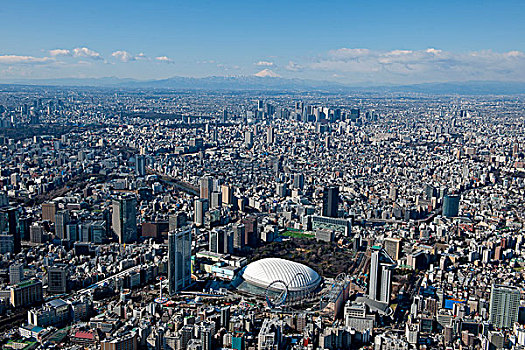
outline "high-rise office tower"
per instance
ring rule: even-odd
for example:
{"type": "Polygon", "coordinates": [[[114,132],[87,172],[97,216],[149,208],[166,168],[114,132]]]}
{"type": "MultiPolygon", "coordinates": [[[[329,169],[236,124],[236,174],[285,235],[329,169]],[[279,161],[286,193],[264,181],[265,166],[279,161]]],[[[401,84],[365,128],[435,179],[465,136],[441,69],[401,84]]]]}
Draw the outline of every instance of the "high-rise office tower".
{"type": "Polygon", "coordinates": [[[169,232],[168,237],[168,278],[169,294],[172,295],[180,291],[190,285],[191,281],[191,258],[192,236],[192,226],[186,226],[184,228],[169,232]]]}
{"type": "Polygon", "coordinates": [[[397,200],[398,196],[398,190],[396,185],[395,184],[391,184],[389,191],[389,196],[390,200],[395,201],[397,200]]]}
{"type": "Polygon", "coordinates": [[[136,156],[135,154],[135,174],[138,176],[145,176],[146,172],[146,160],[145,155],[141,154],[137,154],[136,156]]]}
{"type": "Polygon", "coordinates": [[[9,266],[9,283],[12,284],[18,284],[22,281],[24,280],[24,271],[23,264],[21,263],[15,262],[9,266]]]}
{"type": "Polygon", "coordinates": [[[200,191],[200,198],[209,200],[210,202],[211,196],[212,191],[213,193],[213,178],[209,176],[205,176],[199,179],[200,191]]]}
{"type": "Polygon", "coordinates": [[[402,240],[399,238],[389,237],[384,239],[384,248],[387,254],[395,261],[399,260],[400,258],[401,252],[402,240]]]}
{"type": "Polygon", "coordinates": [[[221,186],[222,198],[222,204],[230,205],[233,204],[233,189],[228,185],[223,185],[221,186]]]}
{"type": "Polygon", "coordinates": [[[178,213],[170,214],[169,217],[169,231],[173,231],[179,228],[181,228],[187,225],[187,217],[186,213],[182,212],[176,212],[178,213]]]}
{"type": "Polygon", "coordinates": [[[388,256],[384,250],[379,247],[374,247],[371,256],[368,290],[368,295],[371,300],[373,300],[384,303],[390,303],[390,299],[392,280],[392,270],[395,265],[394,261],[388,256]]]}
{"type": "Polygon", "coordinates": [[[501,285],[493,284],[491,288],[489,311],[489,320],[490,324],[497,328],[511,328],[518,319],[518,314],[520,303],[520,289],[516,287],[512,286],[501,285]]]}
{"type": "Polygon", "coordinates": [[[426,198],[427,200],[431,200],[433,197],[437,197],[438,192],[436,188],[432,185],[431,184],[427,184],[425,188],[425,192],[426,198]]]}
{"type": "Polygon", "coordinates": [[[263,111],[264,109],[264,101],[262,100],[258,100],[257,103],[257,110],[259,111],[263,111]]]}
{"type": "Polygon", "coordinates": [[[275,141],[275,133],[274,128],[270,126],[267,130],[267,144],[273,144],[275,141]]]}
{"type": "MultiPolygon", "coordinates": [[[[79,224],[79,233],[78,240],[81,242],[91,242],[91,229],[92,221],[85,221],[79,224]]],[[[127,242],[120,242],[123,243],[129,243],[127,242]]]]}
{"type": "Polygon", "coordinates": [[[277,177],[281,174],[283,170],[283,166],[282,157],[278,157],[273,159],[272,160],[273,172],[276,177],[277,177]]]}
{"type": "Polygon", "coordinates": [[[137,203],[136,197],[130,194],[127,194],[113,199],[113,203],[112,226],[113,230],[118,237],[121,244],[133,242],[137,240],[137,223],[136,219],[137,211],[136,207],[137,203]]]}
{"type": "Polygon", "coordinates": [[[234,249],[238,251],[242,251],[244,249],[245,245],[245,226],[242,224],[238,224],[233,226],[233,232],[234,236],[233,237],[233,241],[234,249]]]}
{"type": "Polygon", "coordinates": [[[246,130],[244,135],[245,137],[245,145],[247,148],[251,148],[253,145],[253,132],[250,130],[246,130]]]}
{"type": "Polygon", "coordinates": [[[227,252],[227,235],[225,231],[220,229],[215,229],[210,232],[209,239],[209,250],[214,253],[216,253],[223,254],[227,252]]]}
{"type": "Polygon", "coordinates": [[[448,217],[457,217],[459,213],[459,204],[460,196],[458,195],[445,195],[443,199],[443,216],[448,217]]]}
{"type": "Polygon", "coordinates": [[[355,120],[359,119],[360,115],[360,109],[351,109],[350,114],[350,118],[351,120],[355,120]]]}
{"type": "Polygon", "coordinates": [[[335,186],[325,187],[323,194],[323,200],[322,215],[328,217],[337,217],[338,215],[339,191],[339,187],[335,186]]]}
{"type": "Polygon", "coordinates": [[[201,349],[204,350],[212,350],[215,348],[213,342],[213,336],[215,332],[215,330],[212,324],[207,323],[202,325],[201,324],[200,331],[201,349]]]}
{"type": "Polygon", "coordinates": [[[258,242],[258,226],[257,217],[255,216],[247,216],[241,220],[241,222],[245,227],[245,244],[250,247],[254,248],[257,246],[258,242]]]}
{"type": "Polygon", "coordinates": [[[78,223],[70,223],[66,225],[66,239],[71,242],[75,242],[75,241],[79,240],[79,228],[78,223]]]}
{"type": "Polygon", "coordinates": [[[220,208],[222,205],[222,193],[220,192],[215,191],[210,194],[210,207],[213,208],[220,208]]]}
{"type": "Polygon", "coordinates": [[[9,200],[6,192],[4,191],[0,191],[0,208],[7,207],[9,204],[9,200]]]}
{"type": "Polygon", "coordinates": [[[209,208],[209,204],[208,199],[198,198],[196,198],[194,204],[194,223],[199,227],[204,225],[205,215],[209,208]]]}
{"type": "Polygon", "coordinates": [[[13,236],[4,233],[0,233],[0,255],[2,255],[8,253],[14,253],[14,240],[13,236]]]}
{"type": "Polygon", "coordinates": [[[50,201],[52,202],[47,202],[42,204],[42,220],[47,221],[51,221],[49,222],[55,223],[55,219],[56,213],[58,209],[58,205],[56,202],[50,201]]]}
{"type": "Polygon", "coordinates": [[[285,183],[277,183],[276,186],[276,193],[280,198],[286,197],[287,193],[287,184],[285,183]]]}
{"type": "Polygon", "coordinates": [[[229,329],[230,317],[231,312],[230,311],[230,306],[225,306],[221,308],[220,321],[220,325],[227,330],[229,329]]]}
{"type": "Polygon", "coordinates": [[[43,243],[44,241],[43,229],[41,225],[40,224],[35,222],[31,225],[30,230],[30,241],[33,243],[43,243]]]}
{"type": "Polygon", "coordinates": [[[55,266],[48,268],[47,273],[48,283],[48,287],[47,292],[57,294],[62,294],[67,292],[67,270],[66,266],[55,266]]]}
{"type": "Polygon", "coordinates": [[[61,210],[63,211],[58,211],[55,216],[55,232],[56,236],[60,239],[66,239],[67,235],[66,234],[66,227],[69,222],[70,218],[69,217],[69,212],[66,210],[61,210]]]}
{"type": "Polygon", "coordinates": [[[299,173],[297,173],[293,175],[293,188],[296,189],[304,189],[304,175],[299,173]]]}
{"type": "Polygon", "coordinates": [[[3,233],[7,231],[8,235],[13,236],[13,252],[18,254],[21,250],[21,232],[22,228],[20,224],[20,216],[22,211],[22,207],[6,207],[0,209],[0,233],[3,233]]]}

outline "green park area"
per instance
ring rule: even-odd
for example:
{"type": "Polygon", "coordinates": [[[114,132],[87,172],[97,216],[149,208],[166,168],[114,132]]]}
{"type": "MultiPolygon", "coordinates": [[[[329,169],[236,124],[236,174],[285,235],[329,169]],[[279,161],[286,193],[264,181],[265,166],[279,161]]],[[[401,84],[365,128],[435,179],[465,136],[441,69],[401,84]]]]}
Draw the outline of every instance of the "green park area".
{"type": "Polygon", "coordinates": [[[314,238],[315,236],[314,234],[306,233],[302,230],[295,229],[291,228],[287,228],[286,231],[281,234],[282,236],[296,238],[314,238]]]}

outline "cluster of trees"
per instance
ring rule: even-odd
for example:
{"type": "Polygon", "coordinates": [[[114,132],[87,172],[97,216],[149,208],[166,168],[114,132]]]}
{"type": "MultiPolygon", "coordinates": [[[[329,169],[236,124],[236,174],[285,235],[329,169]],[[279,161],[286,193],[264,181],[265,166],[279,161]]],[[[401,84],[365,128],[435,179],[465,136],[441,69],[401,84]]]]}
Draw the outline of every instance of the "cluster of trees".
{"type": "Polygon", "coordinates": [[[354,263],[354,252],[348,249],[342,248],[335,244],[304,238],[294,238],[296,239],[279,242],[272,242],[256,249],[249,258],[250,262],[265,258],[276,257],[294,261],[309,266],[323,276],[332,278],[343,272],[348,273],[354,263]]]}

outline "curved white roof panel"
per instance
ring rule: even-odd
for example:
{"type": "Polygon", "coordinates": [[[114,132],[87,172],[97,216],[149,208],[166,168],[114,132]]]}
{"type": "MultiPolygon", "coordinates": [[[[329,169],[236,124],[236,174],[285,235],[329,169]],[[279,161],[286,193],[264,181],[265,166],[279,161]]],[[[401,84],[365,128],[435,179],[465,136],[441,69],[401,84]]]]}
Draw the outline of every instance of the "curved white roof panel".
{"type": "Polygon", "coordinates": [[[300,263],[278,258],[266,258],[250,263],[245,269],[242,276],[245,281],[251,284],[264,288],[277,281],[281,281],[287,285],[289,292],[302,291],[315,289],[321,281],[321,277],[312,269],[300,263]]]}

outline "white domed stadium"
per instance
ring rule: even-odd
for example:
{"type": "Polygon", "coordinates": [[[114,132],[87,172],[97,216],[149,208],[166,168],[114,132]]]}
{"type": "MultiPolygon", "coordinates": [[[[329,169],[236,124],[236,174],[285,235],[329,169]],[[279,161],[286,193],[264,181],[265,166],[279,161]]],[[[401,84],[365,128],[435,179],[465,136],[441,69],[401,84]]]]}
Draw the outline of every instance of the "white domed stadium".
{"type": "Polygon", "coordinates": [[[286,288],[289,294],[306,294],[316,290],[322,280],[319,274],[308,266],[295,262],[279,258],[266,258],[251,263],[245,267],[242,273],[242,282],[238,289],[255,294],[262,295],[268,288],[275,291],[286,288]]]}

